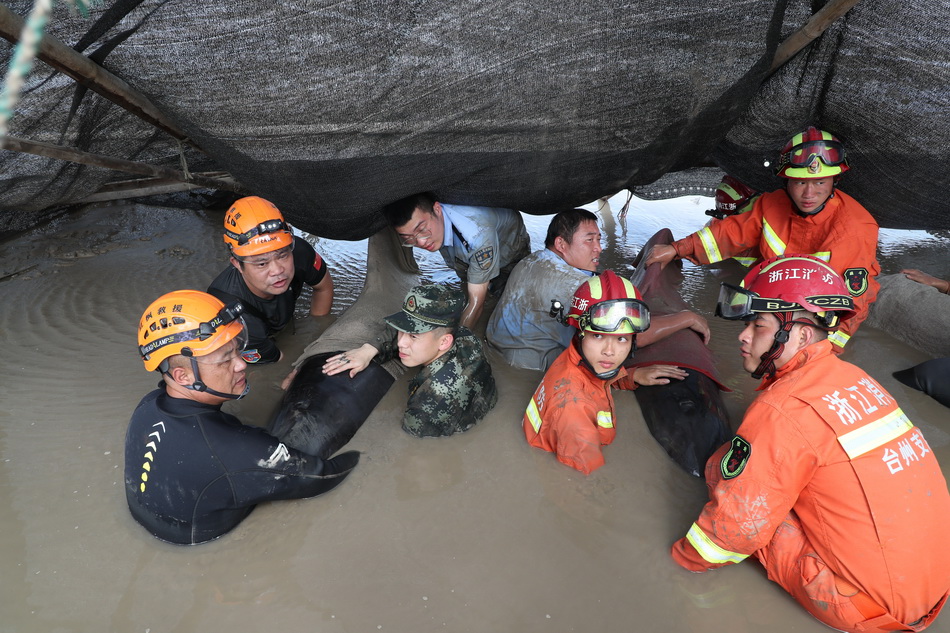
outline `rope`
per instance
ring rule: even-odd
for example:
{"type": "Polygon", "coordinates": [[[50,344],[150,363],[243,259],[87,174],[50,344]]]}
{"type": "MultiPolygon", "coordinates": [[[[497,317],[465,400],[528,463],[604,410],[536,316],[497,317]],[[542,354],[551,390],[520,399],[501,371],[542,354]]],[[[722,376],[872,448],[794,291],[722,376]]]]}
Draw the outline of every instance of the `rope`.
{"type": "MultiPolygon", "coordinates": [[[[8,134],[8,122],[12,117],[14,109],[20,98],[26,78],[30,71],[44,33],[53,5],[53,0],[35,0],[33,8],[25,24],[11,60],[0,95],[0,146],[8,134]]],[[[102,0],[66,0],[69,5],[78,10],[83,17],[88,17],[90,5],[99,4],[102,0]]]]}

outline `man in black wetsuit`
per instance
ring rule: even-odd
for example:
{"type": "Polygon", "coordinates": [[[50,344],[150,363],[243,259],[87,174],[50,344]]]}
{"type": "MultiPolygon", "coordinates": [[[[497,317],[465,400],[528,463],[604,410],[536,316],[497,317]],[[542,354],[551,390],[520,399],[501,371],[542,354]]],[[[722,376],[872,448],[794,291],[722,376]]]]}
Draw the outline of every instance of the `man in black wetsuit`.
{"type": "Polygon", "coordinates": [[[257,364],[277,362],[283,357],[273,338],[293,319],[295,304],[305,283],[313,288],[310,309],[311,316],[322,316],[329,313],[332,305],[334,289],[332,280],[324,260],[307,241],[292,234],[280,211],[272,203],[259,197],[245,197],[236,201],[226,213],[224,223],[224,240],[230,251],[230,264],[210,285],[207,291],[227,304],[238,299],[244,306],[244,318],[248,328],[249,339],[247,347],[242,354],[246,363],[257,364]]]}
{"type": "Polygon", "coordinates": [[[247,337],[240,302],[226,306],[213,296],[191,289],[164,294],[147,308],[140,321],[138,342],[145,368],[163,375],[158,388],[144,397],[132,415],[125,442],[125,478],[127,502],[133,517],[156,537],[176,544],[195,544],[213,539],[236,527],[260,502],[316,496],[337,486],[357,465],[360,453],[351,450],[326,461],[288,447],[261,428],[242,425],[238,419],[220,410],[225,400],[242,398],[248,390],[245,375],[246,364],[241,355],[247,337]]]}

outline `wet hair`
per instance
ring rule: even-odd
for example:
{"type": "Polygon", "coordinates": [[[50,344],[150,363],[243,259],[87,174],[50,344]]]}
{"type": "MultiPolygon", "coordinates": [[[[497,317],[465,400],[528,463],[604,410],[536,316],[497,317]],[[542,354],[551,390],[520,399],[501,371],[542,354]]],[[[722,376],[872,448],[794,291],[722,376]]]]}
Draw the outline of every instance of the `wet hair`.
{"type": "Polygon", "coordinates": [[[557,237],[563,238],[568,244],[572,243],[573,236],[582,222],[589,221],[597,222],[597,216],[591,212],[584,209],[575,208],[558,212],[552,219],[549,225],[545,241],[545,248],[552,248],[557,237]]]}
{"type": "Polygon", "coordinates": [[[415,210],[418,208],[430,214],[434,214],[434,205],[436,201],[434,195],[430,192],[421,192],[401,199],[386,205],[382,208],[382,212],[388,223],[394,228],[403,226],[410,221],[415,210]]]}

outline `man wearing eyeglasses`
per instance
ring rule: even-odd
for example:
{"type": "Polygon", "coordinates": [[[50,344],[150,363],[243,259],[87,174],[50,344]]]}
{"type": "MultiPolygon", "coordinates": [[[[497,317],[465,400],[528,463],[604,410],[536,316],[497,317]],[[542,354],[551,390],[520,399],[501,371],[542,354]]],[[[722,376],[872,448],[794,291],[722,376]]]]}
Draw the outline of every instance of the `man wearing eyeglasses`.
{"type": "Polygon", "coordinates": [[[654,247],[646,263],[660,262],[664,264],[676,258],[684,258],[698,264],[709,264],[733,257],[750,248],[757,248],[763,259],[793,253],[811,254],[828,263],[845,277],[858,314],[830,336],[835,353],[840,353],[860,324],[867,318],[869,306],[876,298],[879,287],[876,277],[880,271],[876,256],[878,224],[866,209],[852,197],[834,187],[841,175],[849,169],[843,144],[832,134],[809,126],[805,131],[795,136],[783,149],[776,174],[787,181],[785,188],[761,195],[750,212],[726,218],[669,245],[654,247]]]}
{"type": "Polygon", "coordinates": [[[461,325],[470,328],[477,322],[483,311],[488,293],[500,294],[513,267],[530,252],[529,236],[519,213],[511,209],[444,204],[437,201],[431,193],[425,192],[406,197],[385,206],[382,211],[388,222],[394,229],[403,245],[409,248],[416,247],[432,252],[439,251],[448,266],[454,269],[466,284],[467,302],[462,314],[461,325]]]}
{"type": "Polygon", "coordinates": [[[237,300],[244,305],[249,337],[247,348],[241,353],[246,363],[253,364],[273,363],[282,359],[282,353],[273,338],[293,319],[295,305],[305,283],[313,288],[310,309],[311,316],[322,316],[328,314],[332,305],[334,292],[333,282],[324,260],[306,240],[293,235],[281,212],[271,202],[259,197],[246,197],[238,200],[227,211],[224,221],[224,240],[229,249],[230,264],[211,284],[207,292],[227,303],[237,300]]]}

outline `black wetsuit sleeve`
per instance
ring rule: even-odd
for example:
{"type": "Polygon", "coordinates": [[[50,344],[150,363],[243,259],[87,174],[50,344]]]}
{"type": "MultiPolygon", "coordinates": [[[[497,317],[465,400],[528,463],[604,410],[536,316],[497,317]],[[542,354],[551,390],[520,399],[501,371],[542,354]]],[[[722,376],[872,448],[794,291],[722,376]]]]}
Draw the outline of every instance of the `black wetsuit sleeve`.
{"type": "Polygon", "coordinates": [[[241,425],[229,428],[218,426],[203,429],[208,440],[209,448],[224,468],[235,503],[240,506],[251,505],[265,501],[309,497],[323,492],[336,485],[332,481],[343,477],[354,467],[356,458],[351,457],[338,461],[321,459],[286,446],[261,428],[241,425]]]}

